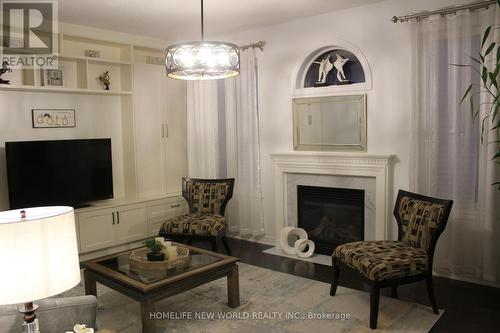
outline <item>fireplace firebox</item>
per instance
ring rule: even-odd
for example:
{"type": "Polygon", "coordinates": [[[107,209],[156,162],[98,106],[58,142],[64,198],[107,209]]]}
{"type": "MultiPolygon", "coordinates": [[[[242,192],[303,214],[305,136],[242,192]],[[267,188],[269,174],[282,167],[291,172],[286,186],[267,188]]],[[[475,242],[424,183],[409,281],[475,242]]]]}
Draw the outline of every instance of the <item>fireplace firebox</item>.
{"type": "Polygon", "coordinates": [[[298,210],[298,227],[305,229],[309,237],[315,244],[315,253],[331,255],[336,246],[345,243],[355,241],[364,240],[364,190],[340,188],[308,186],[298,185],[297,188],[298,210]]]}

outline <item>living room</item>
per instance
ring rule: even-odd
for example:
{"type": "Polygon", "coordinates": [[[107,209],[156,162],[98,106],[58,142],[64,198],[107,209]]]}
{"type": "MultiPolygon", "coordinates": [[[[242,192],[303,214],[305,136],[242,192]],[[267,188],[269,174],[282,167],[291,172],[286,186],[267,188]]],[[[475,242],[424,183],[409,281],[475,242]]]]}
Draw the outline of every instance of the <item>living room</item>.
{"type": "Polygon", "coordinates": [[[280,332],[327,331],[448,332],[491,331],[500,325],[500,249],[498,243],[500,215],[498,97],[500,2],[456,0],[268,0],[242,1],[212,0],[96,1],[61,0],[47,1],[2,1],[2,64],[0,84],[0,261],[9,272],[0,282],[0,332],[91,332],[184,332],[265,331],[280,332]],[[50,51],[40,52],[41,45],[50,45],[50,51]],[[151,256],[156,253],[163,259],[157,262],[151,256]]]}

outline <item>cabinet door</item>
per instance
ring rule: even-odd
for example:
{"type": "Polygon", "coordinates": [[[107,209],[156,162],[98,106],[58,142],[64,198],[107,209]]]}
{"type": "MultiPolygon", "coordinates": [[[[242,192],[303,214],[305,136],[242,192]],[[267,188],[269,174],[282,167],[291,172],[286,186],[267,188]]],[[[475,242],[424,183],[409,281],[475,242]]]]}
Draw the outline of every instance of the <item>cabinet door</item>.
{"type": "Polygon", "coordinates": [[[110,247],[116,245],[115,241],[116,221],[113,220],[113,209],[103,209],[89,212],[78,213],[78,223],[79,231],[80,249],[81,253],[84,253],[110,247]]]}
{"type": "Polygon", "coordinates": [[[165,141],[166,145],[166,161],[165,159],[167,193],[181,192],[181,178],[187,175],[187,134],[186,95],[187,91],[186,82],[181,80],[172,80],[167,78],[165,94],[166,94],[166,111],[164,115],[165,122],[168,128],[168,135],[165,141]]]}
{"type": "Polygon", "coordinates": [[[121,244],[138,240],[143,239],[147,237],[147,207],[145,203],[143,204],[139,204],[116,207],[117,221],[117,240],[118,244],[121,244]]]}
{"type": "Polygon", "coordinates": [[[137,182],[137,193],[139,197],[155,195],[165,193],[166,189],[166,176],[164,163],[165,157],[164,141],[166,136],[163,115],[163,110],[165,107],[165,84],[166,76],[164,70],[156,65],[138,64],[134,64],[134,117],[135,139],[136,166],[137,182]]]}
{"type": "Polygon", "coordinates": [[[176,197],[172,198],[169,198],[151,201],[148,204],[148,226],[149,224],[148,232],[150,236],[157,236],[162,225],[165,221],[176,216],[187,213],[188,209],[186,201],[181,197],[176,197]]]}

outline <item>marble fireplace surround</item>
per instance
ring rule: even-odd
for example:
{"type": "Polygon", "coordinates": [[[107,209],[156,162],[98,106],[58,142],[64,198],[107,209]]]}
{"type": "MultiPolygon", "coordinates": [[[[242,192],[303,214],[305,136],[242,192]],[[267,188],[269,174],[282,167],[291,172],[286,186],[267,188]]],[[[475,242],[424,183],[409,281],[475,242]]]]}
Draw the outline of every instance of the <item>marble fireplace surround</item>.
{"type": "MultiPolygon", "coordinates": [[[[394,155],[383,155],[344,153],[297,152],[290,153],[277,153],[271,155],[274,165],[276,208],[276,236],[284,226],[297,226],[297,220],[296,185],[304,185],[349,188],[365,189],[365,239],[383,240],[388,239],[391,220],[391,195],[392,191],[391,176],[391,161],[394,155]]],[[[279,236],[275,242],[279,247],[279,236]]]]}

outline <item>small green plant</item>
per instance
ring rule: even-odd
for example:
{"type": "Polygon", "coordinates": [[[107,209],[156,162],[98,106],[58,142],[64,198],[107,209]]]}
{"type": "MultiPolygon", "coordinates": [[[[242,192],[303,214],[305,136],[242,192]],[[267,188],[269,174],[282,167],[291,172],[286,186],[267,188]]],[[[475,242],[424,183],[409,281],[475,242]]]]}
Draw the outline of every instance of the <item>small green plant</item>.
{"type": "Polygon", "coordinates": [[[149,239],[151,240],[146,240],[144,243],[146,247],[147,247],[154,253],[160,253],[163,249],[163,245],[159,242],[158,242],[154,239],[149,239]]]}
{"type": "MultiPolygon", "coordinates": [[[[488,107],[488,110],[481,120],[481,142],[486,141],[488,136],[485,132],[486,125],[489,121],[490,127],[488,131],[494,132],[495,136],[493,140],[486,143],[495,145],[495,151],[491,158],[496,164],[500,164],[500,117],[499,113],[500,107],[500,91],[499,87],[500,71],[500,43],[493,41],[487,44],[490,34],[500,27],[491,24],[485,31],[482,37],[481,47],[478,53],[479,57],[468,56],[473,63],[469,64],[452,64],[452,66],[463,67],[469,67],[480,76],[481,81],[480,85],[470,84],[462,97],[461,104],[468,99],[473,120],[480,116],[481,107],[488,107]],[[477,105],[474,100],[478,94],[486,94],[491,98],[491,102],[484,102],[477,105]]],[[[500,181],[496,181],[492,184],[500,191],[500,181]]],[[[500,7],[500,0],[497,0],[496,5],[500,7]]]]}

